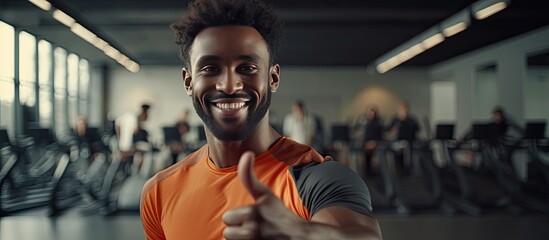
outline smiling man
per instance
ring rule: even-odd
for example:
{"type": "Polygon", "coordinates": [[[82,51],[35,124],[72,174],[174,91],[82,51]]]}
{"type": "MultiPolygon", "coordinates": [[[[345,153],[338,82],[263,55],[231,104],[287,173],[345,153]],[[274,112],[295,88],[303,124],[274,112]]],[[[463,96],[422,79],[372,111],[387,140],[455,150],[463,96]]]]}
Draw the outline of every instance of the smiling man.
{"type": "Polygon", "coordinates": [[[147,239],[380,239],[381,235],[377,221],[372,215],[369,192],[363,181],[353,172],[328,157],[323,157],[309,146],[301,144],[280,135],[269,125],[268,118],[271,94],[277,91],[280,81],[280,66],[275,63],[282,27],[272,8],[257,0],[201,0],[190,3],[188,12],[173,26],[184,65],[182,76],[185,88],[205,126],[207,144],[181,161],[156,175],[145,184],[142,192],[141,215],[147,239]]]}

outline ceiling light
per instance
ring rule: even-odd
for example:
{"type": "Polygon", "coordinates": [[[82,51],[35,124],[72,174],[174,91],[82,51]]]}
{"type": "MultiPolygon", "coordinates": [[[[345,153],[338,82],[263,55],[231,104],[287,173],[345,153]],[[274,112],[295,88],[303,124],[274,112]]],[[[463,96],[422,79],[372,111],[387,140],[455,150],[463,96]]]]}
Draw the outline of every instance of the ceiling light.
{"type": "MultiPolygon", "coordinates": [[[[403,63],[444,41],[446,37],[450,37],[467,29],[471,23],[471,14],[474,14],[477,19],[483,19],[505,8],[510,2],[510,0],[482,0],[474,3],[469,7],[444,20],[439,24],[423,32],[381,56],[376,59],[373,64],[378,73],[382,74],[403,63]]],[[[371,70],[372,65],[368,66],[371,70]]]]}
{"type": "Polygon", "coordinates": [[[391,70],[387,68],[385,64],[380,64],[376,67],[376,71],[381,74],[382,74],[388,71],[389,70],[391,70]]]}
{"type": "Polygon", "coordinates": [[[470,12],[469,8],[466,8],[459,12],[446,19],[439,24],[440,28],[442,32],[445,37],[450,37],[458,33],[463,31],[470,25],[471,21],[470,12]]]}
{"type": "Polygon", "coordinates": [[[109,47],[109,44],[107,42],[102,39],[98,37],[94,42],[91,43],[94,45],[94,46],[102,51],[105,51],[108,45],[109,47]]]}
{"type": "Polygon", "coordinates": [[[66,26],[69,27],[72,32],[81,38],[85,40],[94,46],[102,51],[108,56],[117,62],[122,65],[130,71],[135,73],[139,71],[139,64],[132,60],[117,49],[112,46],[106,41],[101,38],[95,33],[90,30],[81,23],[76,22],[76,21],[73,17],[58,9],[57,10],[56,1],[53,2],[53,5],[45,0],[28,0],[38,6],[42,6],[47,9],[55,8],[55,9],[52,13],[54,19],[55,19],[66,26]]]}
{"type": "Polygon", "coordinates": [[[426,50],[421,43],[419,43],[407,49],[399,54],[401,60],[404,62],[416,56],[426,50]]]}
{"type": "Polygon", "coordinates": [[[445,40],[444,36],[440,33],[440,29],[438,26],[434,26],[411,39],[394,49],[389,52],[378,58],[375,62],[376,69],[378,73],[383,73],[388,71],[418,55],[430,48],[445,40]]]}
{"type": "Polygon", "coordinates": [[[61,23],[70,28],[75,22],[75,19],[69,16],[69,15],[58,9],[56,9],[53,13],[53,18],[60,22],[61,23]]]}
{"type": "Polygon", "coordinates": [[[425,51],[426,50],[420,42],[419,44],[417,44],[408,49],[409,52],[415,56],[425,51]]]}
{"type": "Polygon", "coordinates": [[[384,73],[390,70],[399,65],[403,62],[400,58],[400,55],[396,55],[381,63],[376,66],[376,70],[380,73],[384,73]]]}
{"type": "Polygon", "coordinates": [[[117,52],[119,52],[118,50],[110,45],[107,45],[104,50],[104,53],[109,56],[112,55],[113,55],[117,52]]]}
{"type": "Polygon", "coordinates": [[[474,15],[476,19],[481,20],[486,18],[506,8],[508,4],[509,0],[482,0],[484,1],[479,1],[472,4],[472,10],[474,15]]]}
{"type": "Polygon", "coordinates": [[[130,59],[126,56],[122,54],[120,54],[119,58],[116,59],[116,60],[119,64],[124,65],[125,62],[129,60],[130,59]]]}
{"type": "Polygon", "coordinates": [[[97,36],[93,33],[81,25],[77,23],[76,23],[71,27],[71,31],[80,37],[92,44],[97,40],[97,36]]]}
{"type": "Polygon", "coordinates": [[[33,3],[35,5],[45,11],[47,11],[51,10],[51,5],[48,1],[44,0],[29,0],[29,2],[33,3]]]}
{"type": "Polygon", "coordinates": [[[422,42],[422,46],[426,49],[427,49],[431,48],[444,41],[444,36],[440,33],[438,33],[434,35],[430,37],[429,37],[422,42]]]}
{"type": "Polygon", "coordinates": [[[135,73],[139,71],[140,70],[140,66],[136,63],[134,61],[128,60],[130,61],[127,61],[125,65],[123,65],[127,68],[126,69],[133,73],[135,73]]]}
{"type": "Polygon", "coordinates": [[[446,37],[450,37],[458,33],[463,31],[467,28],[467,24],[465,22],[461,22],[446,28],[442,30],[444,36],[446,37]]]}

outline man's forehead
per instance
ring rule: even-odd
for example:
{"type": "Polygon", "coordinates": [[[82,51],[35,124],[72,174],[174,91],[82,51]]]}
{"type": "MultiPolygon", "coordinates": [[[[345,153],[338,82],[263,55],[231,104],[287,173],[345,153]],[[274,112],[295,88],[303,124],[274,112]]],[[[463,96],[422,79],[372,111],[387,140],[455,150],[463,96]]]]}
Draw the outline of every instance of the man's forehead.
{"type": "Polygon", "coordinates": [[[216,56],[221,53],[237,53],[239,56],[244,55],[250,55],[268,57],[268,50],[266,42],[258,31],[254,28],[249,26],[231,25],[225,25],[223,26],[219,26],[209,27],[204,29],[198,33],[193,42],[191,49],[191,58],[196,58],[207,55],[216,56]]]}

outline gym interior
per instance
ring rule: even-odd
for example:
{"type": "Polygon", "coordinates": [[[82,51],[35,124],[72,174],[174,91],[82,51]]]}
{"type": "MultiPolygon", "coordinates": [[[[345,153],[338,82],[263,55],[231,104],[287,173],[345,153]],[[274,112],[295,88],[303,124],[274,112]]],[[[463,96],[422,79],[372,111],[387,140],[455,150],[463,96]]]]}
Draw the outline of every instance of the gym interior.
{"type": "MultiPolygon", "coordinates": [[[[284,23],[285,31],[278,58],[281,69],[280,87],[272,96],[269,117],[271,125],[282,134],[285,117],[292,113],[292,104],[299,100],[306,106],[306,113],[316,118],[315,149],[325,155],[329,155],[359,174],[369,188],[374,217],[378,218],[384,239],[549,239],[549,74],[549,2],[544,0],[384,1],[298,1],[270,1],[284,23]],[[403,110],[403,104],[407,115],[414,116],[416,129],[395,134],[392,122],[403,110]],[[378,138],[369,138],[368,125],[372,111],[382,126],[378,138]],[[505,124],[503,132],[494,133],[494,125],[505,124]]],[[[139,211],[141,189],[148,178],[206,144],[204,126],[184,88],[181,72],[182,65],[170,26],[186,11],[188,0],[78,0],[0,0],[0,240],[39,239],[145,239],[139,211]],[[125,145],[120,133],[128,125],[139,127],[143,133],[125,145]]]]}

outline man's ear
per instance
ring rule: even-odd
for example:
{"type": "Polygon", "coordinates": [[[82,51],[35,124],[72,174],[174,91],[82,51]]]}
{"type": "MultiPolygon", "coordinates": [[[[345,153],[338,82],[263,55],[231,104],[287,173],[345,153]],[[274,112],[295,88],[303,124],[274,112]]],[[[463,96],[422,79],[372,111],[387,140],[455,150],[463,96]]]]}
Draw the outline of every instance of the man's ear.
{"type": "Polygon", "coordinates": [[[274,64],[274,65],[270,67],[270,76],[269,83],[271,90],[271,92],[276,92],[279,86],[280,82],[280,67],[278,64],[274,64]]]}
{"type": "Polygon", "coordinates": [[[184,85],[186,91],[189,96],[192,95],[192,80],[191,73],[188,68],[183,68],[182,71],[182,77],[184,85]]]}

